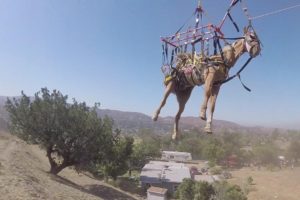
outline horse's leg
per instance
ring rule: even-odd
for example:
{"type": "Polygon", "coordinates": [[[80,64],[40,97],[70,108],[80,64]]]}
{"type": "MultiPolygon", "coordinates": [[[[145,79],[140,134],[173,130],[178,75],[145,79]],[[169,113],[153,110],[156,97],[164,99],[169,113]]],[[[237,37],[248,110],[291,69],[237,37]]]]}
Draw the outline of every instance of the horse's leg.
{"type": "Polygon", "coordinates": [[[154,114],[152,118],[155,122],[156,120],[157,122],[158,116],[159,115],[162,108],[165,104],[168,97],[173,90],[174,92],[175,85],[175,81],[173,80],[171,81],[170,81],[166,87],[164,95],[159,107],[154,114]]]}
{"type": "Polygon", "coordinates": [[[216,85],[218,86],[213,86],[212,88],[211,95],[209,99],[210,109],[210,115],[206,123],[205,131],[210,134],[212,133],[212,128],[211,130],[213,115],[215,108],[215,106],[218,94],[220,89],[220,85],[216,85]]]}
{"type": "Polygon", "coordinates": [[[179,106],[178,112],[177,113],[175,117],[174,130],[172,135],[172,139],[175,140],[177,139],[179,134],[178,127],[179,122],[181,115],[184,110],[186,103],[188,100],[190,96],[193,89],[193,87],[190,87],[185,90],[180,92],[176,92],[177,99],[179,106]]]}
{"type": "Polygon", "coordinates": [[[206,121],[207,120],[206,113],[208,101],[211,95],[213,83],[215,75],[215,69],[214,71],[213,67],[209,67],[207,73],[206,78],[205,76],[204,91],[204,97],[202,105],[200,111],[200,117],[201,119],[206,121]]]}

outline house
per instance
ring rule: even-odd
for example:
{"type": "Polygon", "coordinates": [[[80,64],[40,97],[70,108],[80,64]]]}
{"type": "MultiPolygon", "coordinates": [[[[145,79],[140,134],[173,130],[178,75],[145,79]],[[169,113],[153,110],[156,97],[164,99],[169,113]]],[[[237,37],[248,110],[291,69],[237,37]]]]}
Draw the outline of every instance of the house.
{"type": "Polygon", "coordinates": [[[190,169],[187,167],[182,163],[169,162],[155,161],[150,161],[149,163],[144,166],[141,172],[140,179],[142,187],[147,188],[151,186],[157,187],[161,187],[167,189],[169,193],[173,193],[180,184],[181,183],[182,183],[184,178],[191,178],[190,169]]]}
{"type": "Polygon", "coordinates": [[[185,152],[169,151],[162,151],[162,155],[161,159],[164,160],[169,161],[173,161],[182,162],[191,161],[192,159],[191,153],[185,152]]]}
{"type": "Polygon", "coordinates": [[[151,186],[147,191],[147,200],[166,200],[167,198],[167,189],[158,187],[155,187],[151,186]]]}

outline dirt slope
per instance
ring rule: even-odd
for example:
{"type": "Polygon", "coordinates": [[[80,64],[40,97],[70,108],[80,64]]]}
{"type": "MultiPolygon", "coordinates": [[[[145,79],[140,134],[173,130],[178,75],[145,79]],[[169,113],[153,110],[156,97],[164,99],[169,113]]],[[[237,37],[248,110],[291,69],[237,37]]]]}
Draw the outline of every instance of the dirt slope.
{"type": "Polygon", "coordinates": [[[73,169],[64,169],[57,177],[48,173],[49,165],[44,151],[40,150],[37,146],[27,144],[21,140],[7,133],[1,132],[0,133],[0,200],[39,200],[43,199],[52,200],[72,200],[76,199],[85,200],[97,200],[101,199],[114,200],[132,200],[137,198],[129,194],[108,185],[102,182],[86,176],[82,174],[77,174],[73,169]]]}

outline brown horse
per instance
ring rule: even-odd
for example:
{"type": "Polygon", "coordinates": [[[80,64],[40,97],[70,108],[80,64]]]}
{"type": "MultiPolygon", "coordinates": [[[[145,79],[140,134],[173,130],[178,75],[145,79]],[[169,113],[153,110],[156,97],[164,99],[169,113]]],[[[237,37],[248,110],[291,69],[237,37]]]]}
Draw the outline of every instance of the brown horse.
{"type": "MultiPolygon", "coordinates": [[[[244,29],[244,37],[235,41],[235,42],[228,46],[228,45],[223,48],[223,56],[219,55],[211,56],[209,60],[215,61],[211,64],[206,64],[203,70],[197,69],[195,70],[201,73],[201,77],[198,82],[196,80],[192,85],[189,80],[185,83],[186,87],[180,89],[178,86],[182,84],[182,79],[179,79],[178,76],[183,73],[183,70],[177,66],[176,67],[178,72],[175,77],[170,80],[166,83],[166,87],[164,95],[159,107],[154,114],[152,118],[155,122],[158,118],[158,116],[162,108],[165,104],[168,97],[171,93],[175,93],[179,105],[179,109],[175,117],[174,130],[172,136],[174,140],[178,138],[178,125],[180,117],[195,85],[204,85],[204,100],[201,107],[200,112],[200,118],[206,121],[205,131],[208,133],[212,133],[212,128],[211,130],[213,115],[215,108],[216,101],[220,88],[221,84],[214,84],[214,83],[226,80],[231,66],[232,68],[243,53],[248,52],[251,57],[256,57],[260,52],[260,43],[258,38],[256,34],[248,29],[244,29]],[[207,119],[206,114],[208,102],[210,106],[210,115],[207,119]]],[[[189,79],[188,75],[183,75],[187,78],[185,80],[189,79]]]]}

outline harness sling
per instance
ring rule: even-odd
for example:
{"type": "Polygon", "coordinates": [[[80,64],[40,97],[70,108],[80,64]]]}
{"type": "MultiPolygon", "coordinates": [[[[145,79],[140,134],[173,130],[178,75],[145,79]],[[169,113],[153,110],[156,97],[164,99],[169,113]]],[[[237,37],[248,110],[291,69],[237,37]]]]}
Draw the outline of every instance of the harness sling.
{"type": "Polygon", "coordinates": [[[238,77],[240,81],[243,86],[247,91],[251,92],[251,89],[246,86],[245,85],[242,81],[240,75],[240,74],[246,67],[252,59],[252,57],[249,57],[248,59],[238,72],[234,75],[230,77],[225,80],[221,81],[218,81],[214,82],[214,85],[220,85],[225,83],[231,80],[236,77],[238,77]]]}

